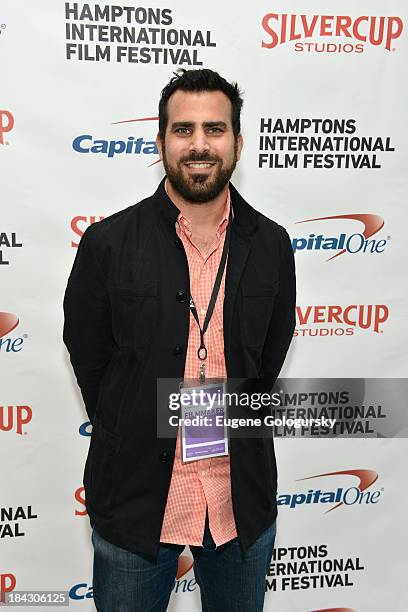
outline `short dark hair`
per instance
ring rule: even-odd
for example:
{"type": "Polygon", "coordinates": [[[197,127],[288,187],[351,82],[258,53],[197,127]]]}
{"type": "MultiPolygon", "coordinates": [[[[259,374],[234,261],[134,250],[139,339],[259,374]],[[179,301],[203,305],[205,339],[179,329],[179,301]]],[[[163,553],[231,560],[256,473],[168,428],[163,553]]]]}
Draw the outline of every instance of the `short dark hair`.
{"type": "Polygon", "coordinates": [[[209,69],[204,69],[188,70],[181,68],[174,72],[174,75],[162,90],[159,105],[159,136],[163,142],[168,122],[167,107],[167,103],[170,97],[175,91],[180,90],[190,92],[219,91],[223,92],[230,100],[232,105],[232,126],[235,138],[240,132],[240,116],[243,100],[241,96],[243,92],[240,91],[237,83],[230,83],[216,72],[209,69]]]}

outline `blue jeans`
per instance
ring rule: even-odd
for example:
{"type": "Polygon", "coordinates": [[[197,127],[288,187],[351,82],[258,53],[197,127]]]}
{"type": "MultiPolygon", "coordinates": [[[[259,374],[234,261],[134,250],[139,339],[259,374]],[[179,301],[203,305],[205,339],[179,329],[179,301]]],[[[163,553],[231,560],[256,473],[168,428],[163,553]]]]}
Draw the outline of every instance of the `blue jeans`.
{"type": "MultiPolygon", "coordinates": [[[[113,545],[105,540],[93,529],[92,534],[92,541],[94,548],[93,585],[94,602],[98,612],[165,612],[167,608],[175,581],[178,565],[178,558],[186,546],[174,544],[160,544],[157,562],[153,563],[140,556],[113,545]]],[[[216,549],[209,528],[207,512],[203,542],[203,547],[189,546],[194,559],[194,575],[200,589],[202,612],[259,612],[263,611],[265,592],[265,577],[270,563],[274,545],[276,529],[276,521],[242,554],[236,538],[216,549]]]]}

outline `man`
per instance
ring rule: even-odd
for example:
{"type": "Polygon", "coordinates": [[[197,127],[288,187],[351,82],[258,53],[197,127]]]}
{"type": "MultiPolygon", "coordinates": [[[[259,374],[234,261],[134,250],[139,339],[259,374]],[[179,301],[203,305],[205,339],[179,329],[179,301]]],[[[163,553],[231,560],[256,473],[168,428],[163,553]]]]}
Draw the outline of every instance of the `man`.
{"type": "Polygon", "coordinates": [[[204,612],[257,612],[263,609],[266,572],[271,558],[275,536],[277,474],[273,442],[270,437],[231,437],[227,452],[186,462],[183,456],[183,440],[178,429],[170,439],[156,435],[161,410],[156,381],[163,379],[197,379],[201,384],[212,379],[240,378],[256,380],[252,388],[271,389],[284,361],[295,325],[295,280],[293,254],[286,230],[250,207],[229,181],[244,146],[239,124],[242,101],[238,87],[211,70],[178,71],[163,90],[159,105],[159,129],[157,144],[166,174],[154,195],[89,227],[82,238],[66,290],[64,338],[93,429],[84,475],[87,508],[93,529],[94,563],[94,600],[99,612],[157,612],[166,610],[176,575],[179,554],[190,544],[204,612]]]}

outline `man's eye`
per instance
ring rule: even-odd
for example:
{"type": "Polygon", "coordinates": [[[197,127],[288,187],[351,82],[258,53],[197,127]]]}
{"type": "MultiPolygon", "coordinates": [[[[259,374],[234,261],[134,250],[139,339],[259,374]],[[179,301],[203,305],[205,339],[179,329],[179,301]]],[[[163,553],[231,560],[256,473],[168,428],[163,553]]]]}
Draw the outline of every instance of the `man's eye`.
{"type": "Polygon", "coordinates": [[[221,128],[217,127],[213,127],[208,129],[209,133],[221,133],[223,130],[221,128]]]}
{"type": "Polygon", "coordinates": [[[175,130],[176,133],[184,134],[188,134],[190,129],[186,127],[180,127],[175,130]]]}

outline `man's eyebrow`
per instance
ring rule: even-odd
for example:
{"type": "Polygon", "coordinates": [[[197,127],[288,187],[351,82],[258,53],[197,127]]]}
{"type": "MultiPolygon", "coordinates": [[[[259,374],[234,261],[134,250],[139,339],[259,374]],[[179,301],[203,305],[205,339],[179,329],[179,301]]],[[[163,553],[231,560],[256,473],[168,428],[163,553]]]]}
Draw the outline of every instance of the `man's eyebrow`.
{"type": "Polygon", "coordinates": [[[210,122],[204,122],[203,125],[205,127],[221,127],[226,128],[227,126],[227,124],[225,122],[221,121],[214,121],[210,122]]]}
{"type": "MultiPolygon", "coordinates": [[[[224,121],[207,121],[202,124],[204,128],[213,127],[223,127],[224,129],[228,126],[227,125],[224,121]]],[[[196,124],[195,123],[190,121],[181,121],[177,122],[173,122],[171,127],[173,128],[171,129],[176,129],[180,127],[192,127],[196,124]]]]}
{"type": "Polygon", "coordinates": [[[178,122],[173,122],[171,127],[174,129],[180,127],[191,127],[195,124],[192,122],[184,121],[180,121],[178,122]]]}

